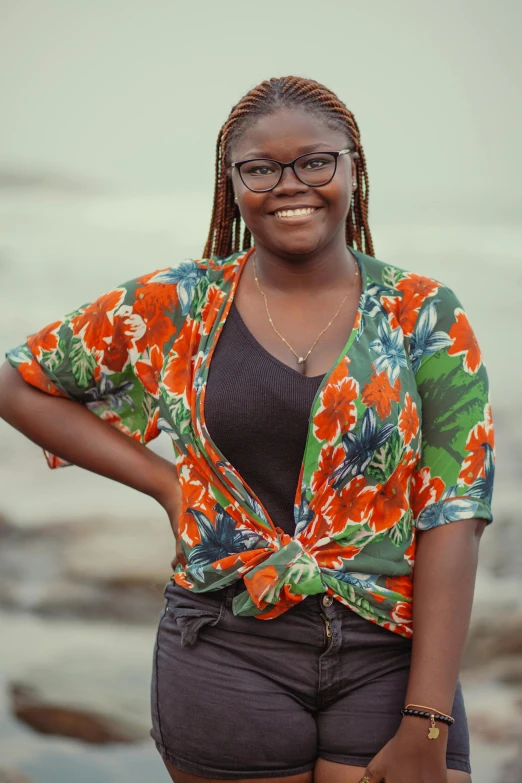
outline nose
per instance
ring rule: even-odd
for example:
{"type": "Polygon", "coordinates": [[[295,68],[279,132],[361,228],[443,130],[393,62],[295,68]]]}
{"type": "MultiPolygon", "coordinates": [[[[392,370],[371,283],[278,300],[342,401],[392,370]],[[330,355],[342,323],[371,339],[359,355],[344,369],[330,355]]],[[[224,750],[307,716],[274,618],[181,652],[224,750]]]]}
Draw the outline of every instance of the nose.
{"type": "Polygon", "coordinates": [[[280,181],[273,191],[275,195],[283,194],[293,195],[299,193],[303,193],[308,191],[309,187],[298,179],[291,167],[289,166],[283,169],[283,173],[280,181]]]}

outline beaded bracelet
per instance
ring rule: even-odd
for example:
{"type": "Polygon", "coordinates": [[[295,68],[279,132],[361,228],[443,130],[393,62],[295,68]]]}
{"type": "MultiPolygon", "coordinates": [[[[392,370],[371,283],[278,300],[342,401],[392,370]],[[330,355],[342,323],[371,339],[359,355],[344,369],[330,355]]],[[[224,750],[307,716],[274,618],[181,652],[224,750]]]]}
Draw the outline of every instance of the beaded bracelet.
{"type": "Polygon", "coordinates": [[[449,726],[453,725],[455,721],[451,716],[439,712],[435,710],[425,711],[427,709],[419,705],[413,705],[409,704],[400,711],[402,715],[426,718],[431,720],[431,724],[428,733],[428,739],[437,739],[439,735],[440,731],[435,725],[436,720],[449,726]]]}

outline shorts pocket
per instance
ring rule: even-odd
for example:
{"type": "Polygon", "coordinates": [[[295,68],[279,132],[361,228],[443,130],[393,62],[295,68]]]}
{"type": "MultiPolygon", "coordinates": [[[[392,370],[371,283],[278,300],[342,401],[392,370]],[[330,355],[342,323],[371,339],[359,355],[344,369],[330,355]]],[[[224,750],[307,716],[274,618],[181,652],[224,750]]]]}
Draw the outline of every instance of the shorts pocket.
{"type": "MultiPolygon", "coordinates": [[[[192,607],[184,605],[179,606],[178,599],[168,598],[165,612],[166,622],[174,622],[180,634],[180,644],[184,647],[192,647],[196,644],[200,630],[206,626],[216,626],[222,619],[226,609],[225,602],[219,604],[208,606],[192,607]]],[[[188,603],[183,600],[183,604],[188,603]]]]}

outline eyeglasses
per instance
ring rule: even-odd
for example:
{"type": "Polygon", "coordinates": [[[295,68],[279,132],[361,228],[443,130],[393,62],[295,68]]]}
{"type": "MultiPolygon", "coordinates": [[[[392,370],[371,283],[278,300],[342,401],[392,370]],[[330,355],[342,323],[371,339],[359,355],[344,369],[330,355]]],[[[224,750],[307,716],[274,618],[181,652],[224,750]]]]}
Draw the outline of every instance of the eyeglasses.
{"type": "Polygon", "coordinates": [[[237,169],[244,185],[253,192],[266,192],[271,190],[279,184],[285,168],[291,168],[298,180],[311,187],[318,187],[328,184],[335,175],[339,156],[347,154],[354,151],[349,149],[333,152],[315,152],[302,155],[290,162],[286,163],[267,158],[263,158],[240,161],[232,163],[232,167],[237,169]]]}

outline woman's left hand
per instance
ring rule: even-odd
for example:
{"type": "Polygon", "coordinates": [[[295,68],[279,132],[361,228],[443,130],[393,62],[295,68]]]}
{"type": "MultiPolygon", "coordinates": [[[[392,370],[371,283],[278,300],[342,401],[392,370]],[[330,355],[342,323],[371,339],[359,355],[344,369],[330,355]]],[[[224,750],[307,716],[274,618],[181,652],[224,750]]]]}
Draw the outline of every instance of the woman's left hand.
{"type": "Polygon", "coordinates": [[[444,724],[437,723],[440,733],[438,739],[428,740],[427,736],[430,724],[428,720],[411,717],[405,717],[395,735],[374,758],[367,767],[361,780],[368,783],[447,783],[446,753],[448,729],[444,724]]]}

